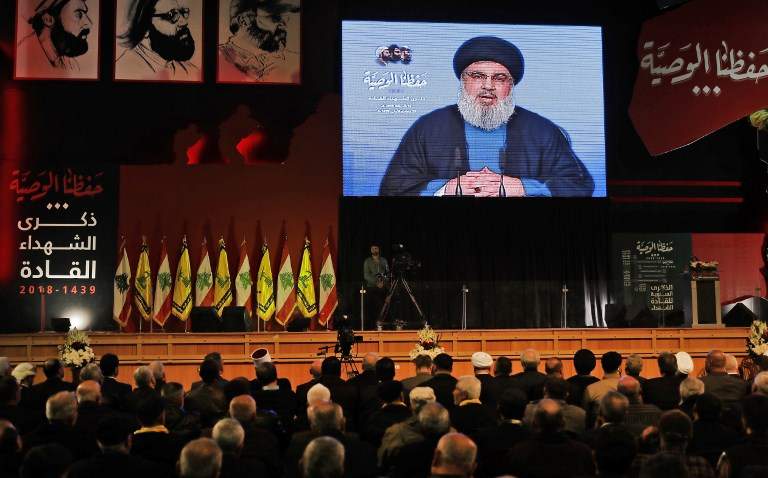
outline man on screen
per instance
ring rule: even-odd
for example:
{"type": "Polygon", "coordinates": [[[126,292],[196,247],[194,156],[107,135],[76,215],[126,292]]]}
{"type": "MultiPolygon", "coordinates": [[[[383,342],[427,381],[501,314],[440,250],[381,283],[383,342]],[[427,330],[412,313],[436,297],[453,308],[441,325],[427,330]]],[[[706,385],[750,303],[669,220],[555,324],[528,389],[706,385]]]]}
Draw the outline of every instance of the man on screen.
{"type": "Polygon", "coordinates": [[[513,90],[523,77],[524,62],[520,49],[505,40],[489,35],[466,40],[454,54],[453,69],[460,82],[458,103],[431,112],[418,119],[405,134],[388,167],[380,185],[379,195],[458,195],[483,197],[506,196],[592,196],[594,182],[588,170],[575,155],[565,134],[558,126],[541,116],[515,105],[513,90]]]}

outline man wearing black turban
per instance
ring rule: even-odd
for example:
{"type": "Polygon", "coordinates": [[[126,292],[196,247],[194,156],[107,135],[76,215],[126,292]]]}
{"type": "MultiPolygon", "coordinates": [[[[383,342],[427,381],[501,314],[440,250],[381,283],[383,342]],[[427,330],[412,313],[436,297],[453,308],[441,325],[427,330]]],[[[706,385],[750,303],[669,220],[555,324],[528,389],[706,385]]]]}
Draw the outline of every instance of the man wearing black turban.
{"type": "Polygon", "coordinates": [[[458,103],[431,112],[418,119],[405,134],[387,169],[380,186],[379,195],[457,195],[485,197],[496,196],[591,196],[594,189],[593,179],[583,163],[576,157],[564,132],[555,124],[541,116],[515,105],[513,90],[523,77],[524,59],[519,49],[505,40],[490,36],[480,36],[466,41],[458,48],[453,61],[454,72],[461,82],[458,103]]]}

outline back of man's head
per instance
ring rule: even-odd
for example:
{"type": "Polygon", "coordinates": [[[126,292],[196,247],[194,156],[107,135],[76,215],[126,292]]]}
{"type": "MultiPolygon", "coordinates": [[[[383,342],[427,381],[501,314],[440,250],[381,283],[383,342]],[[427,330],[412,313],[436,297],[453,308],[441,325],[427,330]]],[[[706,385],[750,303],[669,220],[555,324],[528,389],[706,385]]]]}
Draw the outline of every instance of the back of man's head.
{"type": "Polygon", "coordinates": [[[669,410],[663,413],[659,421],[659,432],[661,441],[662,449],[666,451],[684,450],[692,434],[692,424],[690,418],[683,412],[679,410],[669,410]]]}
{"type": "Polygon", "coordinates": [[[200,438],[190,442],[182,449],[179,461],[179,476],[182,478],[217,478],[220,472],[222,460],[222,451],[213,439],[207,438],[200,438]]]}
{"type": "Polygon", "coordinates": [[[601,363],[603,370],[604,374],[609,374],[616,373],[619,369],[621,365],[622,361],[622,356],[617,352],[613,351],[609,351],[604,354],[601,358],[601,363]]]}
{"type": "Polygon", "coordinates": [[[235,455],[239,455],[244,442],[245,434],[243,427],[238,420],[231,418],[225,418],[218,421],[213,428],[212,437],[220,447],[223,453],[227,453],[235,455]]]}
{"type": "Polygon", "coordinates": [[[509,357],[501,356],[496,359],[495,366],[495,376],[509,376],[512,371],[512,361],[509,357]]]}
{"type": "Polygon", "coordinates": [[[678,453],[672,453],[662,452],[653,455],[644,462],[640,471],[639,478],[656,478],[660,477],[669,478],[689,478],[688,468],[685,461],[684,456],[678,453]]]}
{"type": "Polygon", "coordinates": [[[445,353],[439,353],[433,360],[433,364],[436,371],[447,372],[452,372],[453,364],[453,358],[449,354],[445,353]]]}
{"type": "Polygon", "coordinates": [[[145,427],[150,427],[164,424],[164,414],[165,402],[161,397],[154,393],[147,395],[140,400],[139,401],[136,407],[136,416],[141,425],[145,427]]]}
{"type": "Polygon", "coordinates": [[[736,358],[733,354],[726,354],[726,373],[734,375],[738,375],[739,371],[738,370],[738,362],[736,358]]]}
{"type": "Polygon", "coordinates": [[[594,369],[596,365],[596,359],[594,353],[588,349],[579,349],[574,355],[573,361],[575,369],[578,375],[589,375],[594,369]]]}
{"type": "Polygon", "coordinates": [[[742,401],[744,422],[750,435],[764,439],[768,433],[768,402],[768,397],[762,395],[754,394],[746,397],[742,401]]]}
{"type": "Polygon", "coordinates": [[[370,352],[365,355],[363,359],[362,366],[363,371],[376,371],[376,364],[379,359],[379,355],[374,352],[370,352]]]}
{"type": "Polygon", "coordinates": [[[237,420],[242,424],[248,423],[254,420],[256,416],[257,410],[256,402],[251,395],[240,395],[235,397],[230,401],[229,408],[229,416],[237,420]]]}
{"type": "Polygon", "coordinates": [[[0,419],[0,457],[14,455],[20,451],[21,447],[20,435],[14,425],[9,421],[5,419],[0,419]]]}
{"type": "Polygon", "coordinates": [[[505,419],[509,420],[513,419],[518,420],[522,420],[528,402],[526,393],[515,387],[509,387],[504,390],[498,402],[498,407],[500,415],[505,419]]]}
{"type": "Polygon", "coordinates": [[[460,393],[464,395],[464,400],[475,400],[480,398],[482,384],[481,384],[480,380],[473,375],[466,375],[460,377],[457,381],[455,387],[460,393]]]}
{"type": "Polygon", "coordinates": [[[754,380],[752,389],[753,393],[757,393],[768,396],[768,372],[761,372],[756,375],[754,380]]]}
{"type": "Polygon", "coordinates": [[[26,454],[21,467],[19,476],[22,478],[56,478],[64,476],[72,462],[74,461],[71,452],[61,444],[53,443],[31,448],[26,454]]]}
{"type": "Polygon", "coordinates": [[[182,384],[175,382],[168,382],[163,385],[161,390],[161,394],[162,398],[166,401],[166,404],[171,405],[177,407],[183,407],[184,389],[182,384]]]}
{"type": "Polygon", "coordinates": [[[0,404],[16,404],[19,399],[19,384],[13,376],[0,376],[0,404]]]}
{"type": "Polygon", "coordinates": [[[251,393],[251,385],[250,380],[244,377],[236,377],[225,384],[223,388],[224,392],[227,402],[231,401],[235,397],[242,395],[251,393]]]}
{"type": "Polygon", "coordinates": [[[135,384],[137,388],[146,388],[151,387],[154,383],[154,377],[149,367],[145,366],[141,366],[136,368],[133,375],[135,384]]]}
{"type": "Polygon", "coordinates": [[[599,410],[599,416],[603,419],[603,423],[611,423],[616,424],[623,423],[626,417],[629,405],[629,401],[627,397],[616,391],[609,391],[604,395],[600,401],[599,410]]]}
{"type": "Polygon", "coordinates": [[[707,356],[706,365],[707,372],[712,373],[725,373],[726,369],[726,361],[725,354],[720,350],[711,350],[707,356]]]}
{"type": "Polygon", "coordinates": [[[323,361],[321,367],[321,371],[322,375],[326,376],[337,377],[341,377],[341,363],[339,359],[335,357],[326,357],[323,361]]]}
{"type": "Polygon", "coordinates": [[[540,362],[540,355],[538,351],[534,349],[527,349],[521,352],[520,360],[523,368],[526,371],[533,371],[537,370],[540,362]]]}
{"type": "Polygon", "coordinates": [[[567,381],[560,377],[556,376],[549,376],[544,383],[544,393],[546,397],[555,400],[566,400],[569,392],[569,385],[567,381]]]}
{"type": "Polygon", "coordinates": [[[132,420],[122,415],[107,415],[98,421],[96,432],[96,439],[100,449],[117,451],[128,453],[130,448],[129,439],[133,431],[133,425],[132,420]]]}
{"type": "Polygon", "coordinates": [[[675,354],[668,352],[662,352],[658,358],[658,365],[660,372],[663,376],[674,376],[677,372],[677,360],[675,354]]]}
{"type": "Polygon", "coordinates": [[[46,418],[53,423],[54,421],[64,423],[73,426],[77,417],[77,402],[75,397],[75,393],[63,391],[55,394],[48,398],[46,405],[46,418]]]}
{"type": "Polygon", "coordinates": [[[159,361],[151,361],[148,365],[153,374],[156,383],[159,382],[165,381],[165,370],[163,362],[159,361]]]}
{"type": "Polygon", "coordinates": [[[434,453],[432,465],[432,475],[449,475],[456,476],[471,477],[475,471],[476,465],[477,447],[473,441],[465,435],[458,433],[448,433],[440,439],[434,453]]]}
{"type": "Polygon", "coordinates": [[[256,372],[256,376],[259,382],[262,386],[271,384],[277,381],[277,371],[275,366],[273,362],[261,362],[255,367],[256,372]]]}
{"type": "Polygon", "coordinates": [[[418,414],[422,407],[429,403],[434,403],[436,400],[436,396],[433,389],[430,387],[414,387],[409,394],[409,401],[414,414],[418,414]]]}
{"type": "Polygon", "coordinates": [[[204,360],[212,360],[216,362],[218,366],[220,374],[223,370],[223,360],[222,356],[220,352],[212,352],[210,353],[209,353],[204,356],[204,360]]]}
{"type": "Polygon", "coordinates": [[[105,377],[115,377],[117,373],[119,364],[119,359],[117,355],[111,353],[107,353],[102,356],[99,363],[102,372],[105,377]]]}
{"type": "Polygon", "coordinates": [[[414,365],[417,371],[420,370],[431,370],[432,364],[432,359],[429,355],[421,354],[416,356],[413,360],[414,365]]]}
{"type": "Polygon", "coordinates": [[[377,389],[377,394],[379,399],[386,404],[401,400],[402,400],[402,395],[403,387],[401,382],[396,380],[387,380],[389,381],[384,381],[378,384],[377,389]]]}
{"type": "Polygon", "coordinates": [[[391,358],[387,357],[381,357],[376,363],[375,367],[376,377],[378,381],[382,381],[393,380],[396,372],[395,367],[395,363],[391,358]]]}
{"type": "Polygon", "coordinates": [[[699,420],[707,422],[715,422],[719,421],[722,410],[722,401],[715,395],[708,393],[704,393],[697,396],[696,401],[693,408],[694,414],[699,420]]]}
{"type": "Polygon", "coordinates": [[[331,400],[331,394],[329,389],[325,386],[320,383],[317,383],[310,388],[307,393],[307,406],[313,406],[319,403],[329,403],[331,400]]]}
{"type": "Polygon", "coordinates": [[[545,362],[545,374],[552,376],[563,377],[563,363],[559,358],[555,357],[549,357],[545,362]]]}
{"type": "Polygon", "coordinates": [[[63,365],[59,359],[49,359],[44,362],[43,369],[44,374],[48,380],[49,379],[60,377],[63,373],[63,365]]]}
{"type": "Polygon", "coordinates": [[[76,396],[78,403],[82,404],[85,403],[92,403],[99,404],[102,398],[101,391],[101,387],[98,382],[91,380],[86,380],[79,384],[76,390],[76,396]]]}
{"type": "Polygon", "coordinates": [[[641,386],[638,380],[631,376],[627,375],[620,378],[617,385],[617,391],[627,397],[631,404],[638,404],[641,400],[641,386]]]}
{"type": "Polygon", "coordinates": [[[203,382],[207,384],[212,384],[220,375],[220,364],[213,359],[209,358],[204,359],[199,368],[199,375],[203,382]]]}
{"type": "Polygon", "coordinates": [[[626,360],[625,370],[628,375],[635,377],[639,376],[642,371],[643,367],[643,361],[642,357],[638,354],[635,353],[628,356],[626,360]]]}
{"type": "Polygon", "coordinates": [[[534,413],[533,426],[536,431],[543,435],[554,435],[561,431],[564,427],[565,423],[561,407],[558,402],[550,399],[543,399],[539,401],[534,413]]]}
{"type": "Polygon", "coordinates": [[[449,412],[438,402],[425,404],[419,411],[417,417],[419,426],[419,430],[424,436],[435,437],[441,436],[449,431],[451,425],[449,412]]]}
{"type": "Polygon", "coordinates": [[[311,429],[317,433],[321,434],[325,434],[333,432],[343,432],[345,423],[342,409],[338,404],[332,403],[320,403],[309,410],[308,416],[311,429]]]}
{"type": "Polygon", "coordinates": [[[692,396],[699,395],[705,393],[705,384],[698,378],[690,376],[680,382],[679,389],[680,396],[683,401],[692,396]]]}
{"type": "Polygon", "coordinates": [[[618,427],[607,427],[602,429],[597,433],[594,448],[594,457],[597,469],[600,476],[607,475],[626,476],[631,467],[637,451],[636,441],[633,435],[625,429],[618,427]]]}
{"type": "Polygon", "coordinates": [[[80,381],[84,381],[91,380],[103,385],[104,378],[103,374],[99,366],[95,363],[90,363],[81,369],[79,376],[80,381]]]}
{"type": "Polygon", "coordinates": [[[344,474],[345,449],[339,441],[332,437],[327,436],[323,436],[314,439],[308,444],[303,453],[300,463],[303,478],[342,478],[344,474]]]}

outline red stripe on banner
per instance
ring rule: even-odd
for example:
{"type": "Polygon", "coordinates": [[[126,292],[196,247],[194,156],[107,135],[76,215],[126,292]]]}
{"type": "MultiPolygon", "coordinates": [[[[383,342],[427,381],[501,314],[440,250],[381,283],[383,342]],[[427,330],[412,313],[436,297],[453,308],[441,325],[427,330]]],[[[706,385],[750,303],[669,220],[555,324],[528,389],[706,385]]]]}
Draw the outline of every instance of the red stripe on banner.
{"type": "Polygon", "coordinates": [[[744,202],[744,199],[739,197],[662,197],[640,196],[627,196],[625,197],[610,197],[611,202],[626,203],[724,203],[739,204],[744,202]]]}
{"type": "Polygon", "coordinates": [[[318,321],[322,326],[326,326],[328,320],[332,315],[338,305],[337,293],[335,283],[331,290],[325,303],[320,311],[318,315],[318,321]]]}
{"type": "Polygon", "coordinates": [[[641,186],[664,187],[741,187],[742,183],[739,181],[722,181],[700,180],[610,180],[606,183],[610,186],[641,186]]]}

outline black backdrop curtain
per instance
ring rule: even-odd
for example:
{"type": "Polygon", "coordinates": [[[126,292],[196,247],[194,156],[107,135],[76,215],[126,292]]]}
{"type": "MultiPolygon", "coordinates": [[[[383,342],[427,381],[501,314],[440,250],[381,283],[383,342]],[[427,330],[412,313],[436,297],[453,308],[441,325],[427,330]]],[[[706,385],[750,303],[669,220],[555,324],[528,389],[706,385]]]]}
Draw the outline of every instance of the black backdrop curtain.
{"type": "MultiPolygon", "coordinates": [[[[405,275],[429,323],[437,328],[461,328],[461,288],[464,283],[470,291],[467,297],[467,328],[534,328],[561,327],[562,286],[567,285],[567,327],[579,327],[602,324],[602,305],[606,298],[608,243],[608,201],[589,199],[485,199],[463,198],[343,198],[340,202],[339,237],[339,279],[341,311],[348,314],[357,328],[359,323],[363,260],[369,255],[369,246],[374,243],[381,245],[383,256],[389,260],[393,244],[402,243],[422,267],[405,275]]],[[[390,317],[416,322],[417,316],[405,295],[390,317]]]]}

